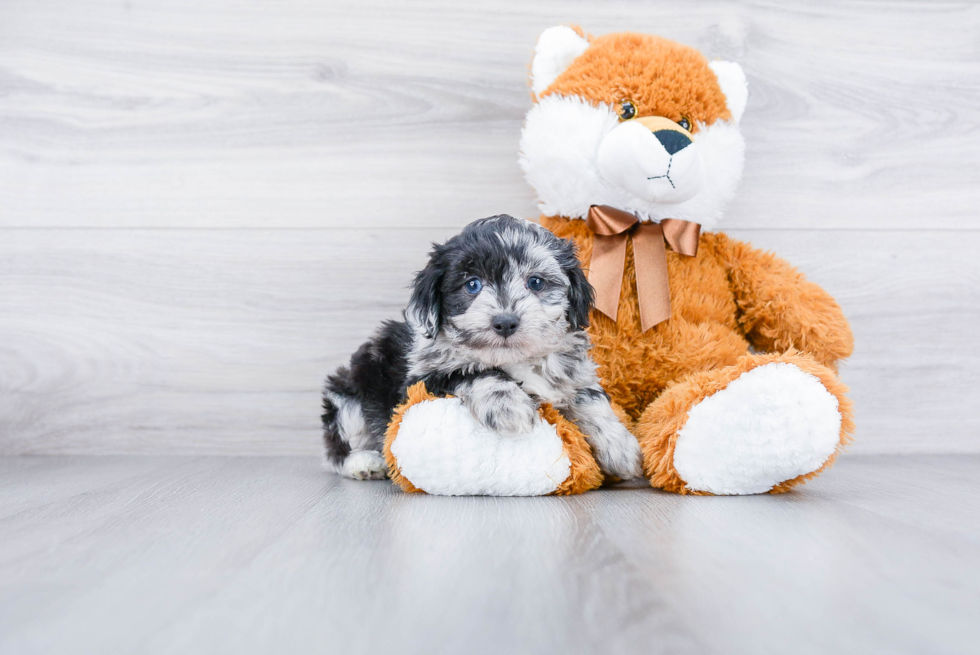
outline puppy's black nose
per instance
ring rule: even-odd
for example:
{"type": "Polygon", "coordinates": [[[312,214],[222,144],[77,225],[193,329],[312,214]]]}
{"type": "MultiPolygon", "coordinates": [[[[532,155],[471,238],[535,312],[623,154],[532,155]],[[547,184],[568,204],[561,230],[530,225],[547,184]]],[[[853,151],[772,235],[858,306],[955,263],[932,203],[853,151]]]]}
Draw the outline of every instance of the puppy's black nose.
{"type": "Polygon", "coordinates": [[[495,332],[505,338],[513,334],[519,326],[520,322],[518,317],[513,314],[501,314],[494,317],[491,321],[491,325],[495,332]]]}
{"type": "Polygon", "coordinates": [[[688,146],[692,143],[691,139],[678,131],[665,129],[654,132],[654,136],[658,139],[668,153],[672,155],[688,146]]]}

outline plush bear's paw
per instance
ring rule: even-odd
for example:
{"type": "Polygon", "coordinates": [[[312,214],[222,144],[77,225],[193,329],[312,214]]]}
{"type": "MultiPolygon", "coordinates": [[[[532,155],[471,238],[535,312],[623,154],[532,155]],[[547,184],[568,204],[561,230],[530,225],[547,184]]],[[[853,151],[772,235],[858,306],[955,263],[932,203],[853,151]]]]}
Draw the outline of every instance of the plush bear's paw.
{"type": "Polygon", "coordinates": [[[841,440],[841,415],[838,400],[817,377],[790,363],[775,362],[763,365],[743,373],[722,389],[696,403],[689,411],[687,421],[678,432],[672,463],[689,490],[729,495],[763,493],[784,482],[818,470],[833,456],[841,440]]]}
{"type": "Polygon", "coordinates": [[[505,436],[480,423],[458,398],[438,398],[413,404],[401,415],[396,434],[389,438],[388,447],[394,466],[396,483],[403,479],[419,490],[438,495],[477,495],[532,496],[558,492],[561,486],[572,474],[572,463],[555,426],[539,417],[535,421],[533,430],[526,434],[505,436]]]}
{"type": "Polygon", "coordinates": [[[359,480],[379,480],[387,477],[387,467],[384,458],[378,451],[361,450],[351,452],[344,461],[341,472],[344,477],[359,480]]]}

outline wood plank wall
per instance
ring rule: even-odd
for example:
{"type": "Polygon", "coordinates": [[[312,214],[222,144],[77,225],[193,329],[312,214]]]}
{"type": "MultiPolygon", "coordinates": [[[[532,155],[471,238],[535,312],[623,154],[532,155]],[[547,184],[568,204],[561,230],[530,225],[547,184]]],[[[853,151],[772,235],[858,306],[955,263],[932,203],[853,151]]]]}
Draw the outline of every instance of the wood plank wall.
{"type": "Polygon", "coordinates": [[[839,298],[857,333],[856,353],[842,371],[857,404],[858,430],[853,452],[980,452],[980,350],[976,339],[980,303],[980,6],[959,2],[556,2],[537,0],[480,2],[165,0],[5,0],[0,6],[0,454],[133,453],[317,454],[319,385],[383,318],[397,316],[430,241],[444,238],[473,218],[499,213],[536,217],[534,197],[518,170],[516,152],[523,114],[530,105],[525,75],[536,35],[549,25],[575,21],[594,34],[627,29],[656,33],[696,46],[710,57],[740,61],[751,83],[743,127],[748,145],[745,181],[722,227],[735,236],[780,252],[839,298]]]}

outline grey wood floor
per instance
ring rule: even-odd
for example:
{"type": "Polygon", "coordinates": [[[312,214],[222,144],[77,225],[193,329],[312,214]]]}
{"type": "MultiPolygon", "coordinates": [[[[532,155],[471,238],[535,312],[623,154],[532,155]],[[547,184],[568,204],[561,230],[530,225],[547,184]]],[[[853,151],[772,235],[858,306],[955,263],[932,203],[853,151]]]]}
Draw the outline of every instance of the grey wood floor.
{"type": "Polygon", "coordinates": [[[977,653],[980,621],[980,455],[846,456],[829,474],[788,495],[735,498],[677,497],[641,487],[612,488],[571,498],[444,498],[401,494],[387,482],[352,482],[323,472],[313,457],[0,457],[0,653],[417,653],[977,653]]]}

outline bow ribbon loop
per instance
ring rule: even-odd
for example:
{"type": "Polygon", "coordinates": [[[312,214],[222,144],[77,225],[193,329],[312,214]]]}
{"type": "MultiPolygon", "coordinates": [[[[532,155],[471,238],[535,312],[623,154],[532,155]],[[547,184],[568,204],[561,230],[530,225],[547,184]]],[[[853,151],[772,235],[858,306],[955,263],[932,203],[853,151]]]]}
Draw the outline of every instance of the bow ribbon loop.
{"type": "Polygon", "coordinates": [[[670,317],[670,303],[666,251],[667,247],[684,256],[696,256],[698,249],[700,227],[698,223],[677,219],[663,219],[660,223],[642,222],[634,214],[604,205],[590,207],[586,223],[595,235],[593,250],[588,277],[596,292],[596,309],[616,321],[623,278],[628,240],[632,240],[636,273],[637,295],[641,321],[641,330],[645,331],[670,317]]]}

